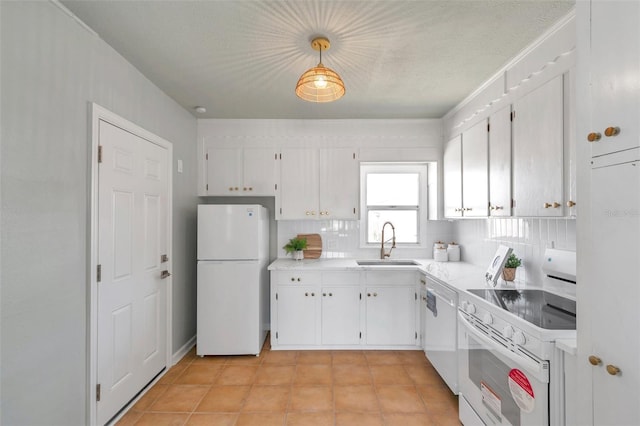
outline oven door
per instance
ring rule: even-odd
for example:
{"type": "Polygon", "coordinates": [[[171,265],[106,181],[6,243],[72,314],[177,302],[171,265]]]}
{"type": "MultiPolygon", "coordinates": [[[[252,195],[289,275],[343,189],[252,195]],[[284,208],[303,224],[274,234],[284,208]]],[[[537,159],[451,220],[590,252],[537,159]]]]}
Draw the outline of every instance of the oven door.
{"type": "MultiPolygon", "coordinates": [[[[530,354],[526,354],[513,347],[490,329],[483,329],[483,325],[477,325],[463,313],[458,312],[459,330],[459,386],[460,394],[485,425],[533,425],[537,426],[549,424],[549,361],[540,360],[530,354]]],[[[477,418],[473,420],[460,418],[461,421],[468,426],[477,422],[477,418]]]]}

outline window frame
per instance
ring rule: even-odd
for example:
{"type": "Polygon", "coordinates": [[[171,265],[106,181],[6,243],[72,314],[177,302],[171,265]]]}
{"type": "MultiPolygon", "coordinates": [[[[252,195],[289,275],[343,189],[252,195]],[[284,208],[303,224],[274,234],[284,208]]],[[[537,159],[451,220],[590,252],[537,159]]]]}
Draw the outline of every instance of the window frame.
{"type": "Polygon", "coordinates": [[[426,232],[429,208],[428,185],[428,168],[429,166],[427,162],[361,162],[360,168],[360,248],[375,248],[380,247],[380,242],[368,242],[368,225],[369,210],[394,210],[398,211],[409,210],[417,210],[417,243],[403,243],[397,242],[395,247],[402,248],[426,248],[426,232]],[[390,206],[367,206],[367,175],[370,174],[381,174],[418,173],[419,177],[418,198],[418,205],[415,209],[397,208],[410,206],[396,206],[393,208],[390,206]]]}

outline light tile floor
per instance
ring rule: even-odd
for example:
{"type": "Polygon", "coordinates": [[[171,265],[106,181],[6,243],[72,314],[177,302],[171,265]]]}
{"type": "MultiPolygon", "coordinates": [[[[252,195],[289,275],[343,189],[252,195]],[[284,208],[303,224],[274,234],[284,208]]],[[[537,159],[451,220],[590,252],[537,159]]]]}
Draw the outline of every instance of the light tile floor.
{"type": "Polygon", "coordinates": [[[271,351],[267,340],[260,356],[217,356],[197,357],[194,349],[167,372],[118,422],[118,426],[135,425],[162,425],[289,426],[312,426],[443,425],[458,425],[457,397],[452,394],[421,351],[271,351]]]}

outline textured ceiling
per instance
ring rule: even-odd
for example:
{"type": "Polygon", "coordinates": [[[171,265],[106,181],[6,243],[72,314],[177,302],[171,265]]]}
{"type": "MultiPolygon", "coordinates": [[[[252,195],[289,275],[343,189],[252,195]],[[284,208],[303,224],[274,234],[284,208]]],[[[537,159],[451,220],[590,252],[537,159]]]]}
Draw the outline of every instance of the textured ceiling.
{"type": "Polygon", "coordinates": [[[200,105],[208,108],[205,114],[193,114],[203,118],[439,118],[492,75],[498,69],[574,7],[574,1],[525,0],[376,1],[312,0],[278,1],[140,1],[70,0],[61,2],[166,93],[187,109],[200,105]],[[326,35],[331,41],[331,49],[323,54],[323,63],[340,74],[346,85],[346,95],[334,103],[314,104],[297,99],[294,91],[298,76],[318,62],[318,52],[311,49],[309,42],[316,35],[326,35]]]}

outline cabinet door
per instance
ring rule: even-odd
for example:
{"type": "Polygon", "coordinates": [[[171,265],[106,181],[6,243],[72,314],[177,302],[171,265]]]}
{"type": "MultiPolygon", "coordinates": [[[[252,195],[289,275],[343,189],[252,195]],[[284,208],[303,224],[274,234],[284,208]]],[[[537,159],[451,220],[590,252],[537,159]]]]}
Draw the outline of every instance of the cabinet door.
{"type": "Polygon", "coordinates": [[[358,219],[357,213],[359,202],[359,164],[354,150],[349,148],[340,148],[336,149],[319,149],[319,218],[342,219],[358,219]]]}
{"type": "MultiPolygon", "coordinates": [[[[592,143],[592,155],[596,156],[638,147],[640,143],[638,136],[640,129],[640,1],[592,1],[591,6],[591,49],[589,63],[591,80],[590,91],[593,98],[592,127],[589,131],[601,133],[601,140],[592,143]],[[606,137],[605,129],[609,127],[619,127],[619,135],[606,137]]],[[[587,135],[579,135],[580,140],[584,142],[587,135]]]]}
{"type": "Polygon", "coordinates": [[[416,307],[416,295],[414,287],[368,287],[364,296],[366,303],[366,344],[371,345],[416,345],[415,313],[416,307]]]}
{"type": "Polygon", "coordinates": [[[241,173],[242,167],[242,149],[238,148],[209,148],[207,151],[206,161],[207,183],[207,195],[242,195],[242,177],[241,173]]]}
{"type": "Polygon", "coordinates": [[[276,338],[279,345],[312,345],[316,344],[316,302],[319,297],[317,287],[305,286],[296,287],[290,286],[279,286],[276,292],[277,326],[276,333],[276,338]]]}
{"type": "Polygon", "coordinates": [[[275,195],[275,190],[276,176],[275,172],[276,160],[276,151],[271,148],[245,148],[243,151],[243,189],[242,195],[265,196],[271,196],[275,195]]]}
{"type": "Polygon", "coordinates": [[[486,119],[481,121],[463,133],[462,138],[462,198],[463,216],[468,217],[484,217],[488,216],[488,124],[486,119]]]}
{"type": "Polygon", "coordinates": [[[493,217],[506,216],[511,216],[511,107],[509,106],[498,111],[491,115],[489,121],[490,125],[489,140],[489,213],[493,217]]]}
{"type": "Polygon", "coordinates": [[[444,213],[445,217],[462,217],[462,136],[458,135],[446,144],[443,157],[444,189],[444,213]]]}
{"type": "Polygon", "coordinates": [[[563,216],[563,138],[564,134],[563,121],[563,76],[558,76],[514,103],[513,138],[513,187],[515,204],[514,210],[515,216],[563,216]]]}
{"type": "Polygon", "coordinates": [[[580,298],[579,303],[587,307],[581,312],[589,312],[588,318],[578,317],[578,330],[591,330],[580,335],[578,341],[581,346],[583,335],[592,351],[583,354],[579,362],[587,362],[588,355],[595,355],[603,361],[600,365],[591,367],[593,378],[593,425],[640,425],[640,405],[638,401],[638,385],[640,381],[640,363],[637,358],[640,351],[640,323],[638,313],[640,302],[640,287],[637,280],[640,275],[640,217],[640,162],[592,170],[591,184],[591,234],[589,239],[590,259],[596,260],[588,270],[588,289],[578,294],[580,298]],[[620,368],[620,373],[611,376],[605,368],[610,365],[620,368]],[[603,245],[604,240],[616,243],[603,245]]]}
{"type": "Polygon", "coordinates": [[[360,291],[359,287],[335,286],[326,286],[322,288],[321,309],[321,339],[323,345],[357,345],[360,341],[360,291]]]}
{"type": "Polygon", "coordinates": [[[319,196],[318,151],[314,149],[283,149],[281,154],[280,173],[280,203],[277,219],[313,219],[319,217],[318,202],[319,196]]]}

